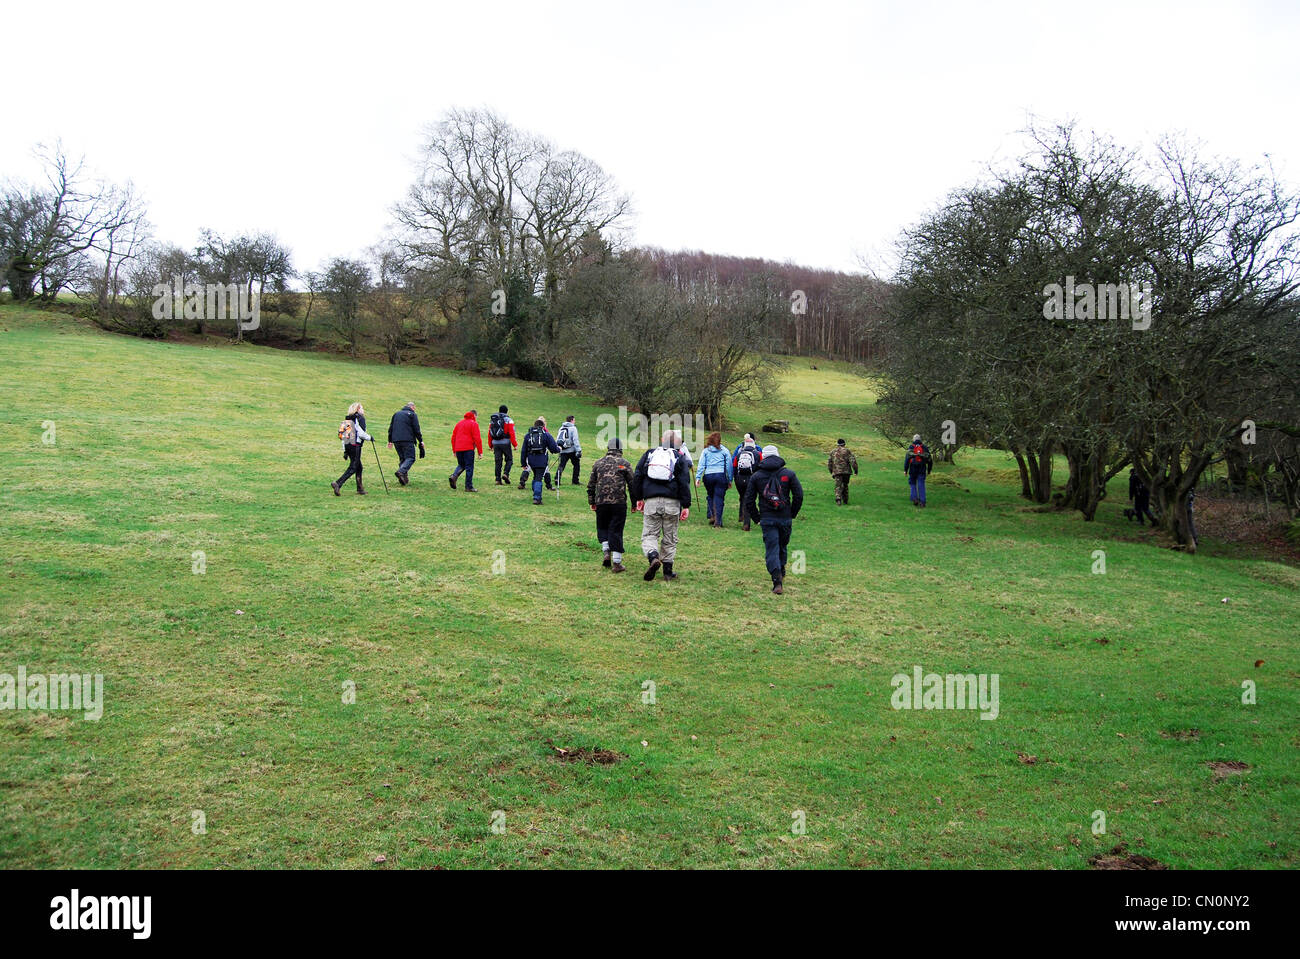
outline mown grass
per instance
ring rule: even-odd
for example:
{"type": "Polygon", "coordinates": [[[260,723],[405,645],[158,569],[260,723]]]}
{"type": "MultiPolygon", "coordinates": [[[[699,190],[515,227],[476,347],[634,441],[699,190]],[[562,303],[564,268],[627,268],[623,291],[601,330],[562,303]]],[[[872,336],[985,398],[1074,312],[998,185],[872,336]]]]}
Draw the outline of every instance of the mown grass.
{"type": "Polygon", "coordinates": [[[1133,533],[1108,502],[1095,523],[1026,508],[1004,455],[979,450],[935,471],[926,512],[909,507],[899,453],[869,427],[874,407],[865,383],[835,364],[792,363],[783,400],[726,411],[737,430],[778,415],[795,429],[779,442],[809,493],[791,545],[807,557],[783,598],[769,594],[758,533],[730,527],[714,532],[698,510],[683,528],[678,582],[645,584],[635,573],[617,578],[602,570],[584,492],[568,485],[534,509],[526,493],[492,485],[488,459],[480,461],[477,497],[448,490],[450,428],[464,410],[508,404],[518,421],[577,413],[591,465],[599,408],[587,398],[518,382],[243,347],[204,347],[133,340],[11,305],[0,310],[7,429],[2,432],[0,671],[103,673],[107,698],[101,722],[59,712],[0,712],[0,863],[10,867],[334,867],[533,866],[584,867],[1077,867],[1120,842],[1178,868],[1295,867],[1300,826],[1296,569],[1208,550],[1190,558],[1133,533]],[[430,441],[409,488],[382,487],[367,449],[367,496],[332,497],[327,484],[343,469],[334,431],[349,401],[362,399],[380,436],[393,409],[414,398],[430,441]],[[999,674],[1000,713],[892,710],[890,677],[920,664],[928,671],[999,674]],[[862,468],[849,508],[835,508],[824,452],[842,434],[857,449],[862,468]],[[614,749],[629,758],[608,767],[559,762],[549,745],[614,749]],[[1206,762],[1244,760],[1250,772],[1216,781],[1206,762]],[[1258,705],[1242,705],[1242,680],[1258,683],[1258,705]],[[1105,549],[1107,573],[1093,575],[1093,550],[1105,549]],[[1107,834],[1093,835],[1093,811],[1106,813],[1107,834]],[[191,832],[193,811],[206,815],[206,834],[191,832]],[[642,703],[643,682],[654,681],[657,703],[642,703]],[[791,831],[795,811],[806,813],[806,835],[791,831]],[[343,683],[356,683],[356,704],[343,703],[343,683]],[[192,572],[194,551],[206,554],[206,573],[192,572]]]}

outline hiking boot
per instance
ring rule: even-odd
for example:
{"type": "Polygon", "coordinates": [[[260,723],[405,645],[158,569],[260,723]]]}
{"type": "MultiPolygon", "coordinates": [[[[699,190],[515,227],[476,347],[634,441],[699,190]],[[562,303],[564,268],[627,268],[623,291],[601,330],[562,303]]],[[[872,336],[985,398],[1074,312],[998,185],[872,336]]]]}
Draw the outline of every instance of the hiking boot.
{"type": "Polygon", "coordinates": [[[522,478],[518,484],[517,489],[522,491],[526,487],[523,479],[522,478]]]}
{"type": "Polygon", "coordinates": [[[612,563],[611,556],[611,552],[606,549],[603,554],[602,566],[606,568],[610,568],[612,563]]]}
{"type": "Polygon", "coordinates": [[[663,576],[666,581],[671,581],[679,577],[673,570],[673,562],[665,562],[663,565],[663,576]]]}
{"type": "Polygon", "coordinates": [[[652,552],[648,558],[649,562],[648,568],[642,578],[648,582],[653,580],[659,569],[662,564],[658,554],[652,552]]]}
{"type": "Polygon", "coordinates": [[[408,484],[407,483],[405,476],[401,471],[396,471],[394,475],[400,485],[404,486],[408,484]]]}
{"type": "Polygon", "coordinates": [[[340,490],[340,484],[337,482],[331,482],[331,487],[335,496],[341,495],[340,490]]]}
{"type": "Polygon", "coordinates": [[[480,491],[477,487],[467,486],[465,489],[466,492],[475,493],[480,491]]]}
{"type": "Polygon", "coordinates": [[[539,499],[534,499],[533,501],[533,505],[542,505],[543,500],[539,499]]]}
{"type": "Polygon", "coordinates": [[[751,525],[750,520],[746,519],[742,527],[743,531],[751,531],[751,525]]]}
{"type": "Polygon", "coordinates": [[[550,476],[546,475],[544,478],[544,483],[545,489],[549,491],[554,489],[550,476]]]}
{"type": "Polygon", "coordinates": [[[360,482],[358,481],[356,491],[358,495],[366,495],[366,491],[360,482]]]}
{"type": "Polygon", "coordinates": [[[448,477],[449,485],[452,490],[454,490],[457,488],[456,483],[456,478],[454,475],[448,477]]]}
{"type": "Polygon", "coordinates": [[[772,593],[779,595],[783,595],[783,584],[781,580],[773,580],[772,593]]]}
{"type": "Polygon", "coordinates": [[[613,573],[621,573],[625,572],[625,568],[621,562],[616,562],[611,565],[611,569],[613,573]]]}
{"type": "Polygon", "coordinates": [[[580,483],[579,479],[575,476],[572,480],[572,484],[570,485],[580,485],[580,483]]]}

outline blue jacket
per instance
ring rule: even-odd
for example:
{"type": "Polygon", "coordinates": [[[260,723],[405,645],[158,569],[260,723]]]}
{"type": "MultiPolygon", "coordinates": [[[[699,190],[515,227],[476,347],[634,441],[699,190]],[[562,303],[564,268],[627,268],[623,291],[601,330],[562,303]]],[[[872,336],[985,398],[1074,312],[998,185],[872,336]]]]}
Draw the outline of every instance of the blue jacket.
{"type": "Polygon", "coordinates": [[[722,447],[705,447],[701,453],[700,459],[696,475],[698,481],[708,474],[724,473],[729,484],[733,479],[732,457],[729,451],[722,447]]]}
{"type": "Polygon", "coordinates": [[[533,431],[531,427],[521,446],[520,453],[521,457],[531,470],[544,472],[547,468],[549,461],[548,452],[560,453],[559,448],[555,440],[548,432],[541,431],[542,440],[535,445],[533,431]]]}

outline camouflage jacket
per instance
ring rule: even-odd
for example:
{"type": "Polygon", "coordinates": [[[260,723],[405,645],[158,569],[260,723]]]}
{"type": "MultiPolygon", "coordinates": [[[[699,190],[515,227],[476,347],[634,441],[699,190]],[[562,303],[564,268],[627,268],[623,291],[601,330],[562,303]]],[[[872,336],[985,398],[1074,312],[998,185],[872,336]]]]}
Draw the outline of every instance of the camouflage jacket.
{"type": "Polygon", "coordinates": [[[627,504],[628,492],[632,478],[632,465],[621,456],[611,453],[607,453],[592,465],[587,486],[589,505],[593,506],[627,504]]]}
{"type": "Polygon", "coordinates": [[[845,446],[837,446],[831,452],[828,459],[828,469],[832,475],[847,475],[851,473],[856,474],[859,469],[855,455],[845,446]]]}

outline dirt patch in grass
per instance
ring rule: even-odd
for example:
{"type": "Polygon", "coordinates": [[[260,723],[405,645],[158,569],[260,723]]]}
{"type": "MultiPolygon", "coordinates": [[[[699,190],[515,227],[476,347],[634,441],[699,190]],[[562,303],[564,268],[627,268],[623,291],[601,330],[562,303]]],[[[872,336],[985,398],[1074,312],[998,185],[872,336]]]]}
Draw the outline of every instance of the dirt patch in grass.
{"type": "Polygon", "coordinates": [[[1160,731],[1160,737],[1180,741],[1186,741],[1199,740],[1201,735],[1199,729],[1193,728],[1193,729],[1170,731],[1160,731]]]}
{"type": "Polygon", "coordinates": [[[578,747],[574,748],[557,747],[549,738],[545,744],[555,753],[555,758],[563,762],[578,763],[585,763],[589,765],[611,765],[628,757],[615,751],[599,748],[578,747]]]}
{"type": "Polygon", "coordinates": [[[1250,770],[1249,764],[1239,761],[1213,761],[1205,764],[1214,772],[1215,781],[1234,775],[1242,775],[1250,770]]]}
{"type": "Polygon", "coordinates": [[[1088,859],[1089,867],[1096,870],[1167,870],[1169,866],[1150,857],[1128,852],[1126,843],[1121,843],[1108,852],[1096,854],[1088,859]]]}

